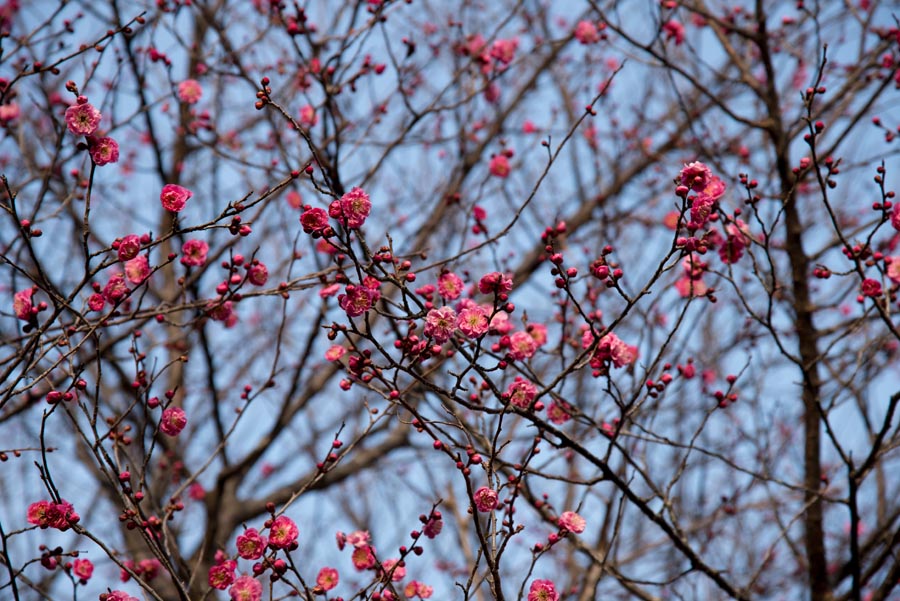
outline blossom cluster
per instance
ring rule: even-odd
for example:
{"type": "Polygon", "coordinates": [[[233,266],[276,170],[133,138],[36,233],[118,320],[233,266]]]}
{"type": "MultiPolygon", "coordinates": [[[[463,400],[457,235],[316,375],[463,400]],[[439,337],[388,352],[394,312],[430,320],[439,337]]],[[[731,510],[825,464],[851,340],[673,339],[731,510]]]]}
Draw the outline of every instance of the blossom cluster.
{"type": "MultiPolygon", "coordinates": [[[[262,584],[254,575],[261,575],[266,569],[271,569],[274,577],[284,574],[288,567],[286,561],[275,558],[279,551],[288,552],[298,548],[299,529],[294,521],[287,516],[281,515],[266,522],[268,533],[266,537],[254,528],[246,528],[236,539],[237,556],[243,560],[256,561],[252,569],[253,574],[237,575],[238,563],[221,551],[217,553],[214,565],[209,569],[207,581],[210,587],[220,590],[228,589],[230,597],[234,600],[247,601],[260,601],[262,593],[262,584]],[[267,550],[271,552],[271,556],[266,557],[267,550]]],[[[337,583],[337,574],[331,580],[328,574],[320,574],[322,590],[330,590],[324,586],[330,582],[337,583]]]]}
{"type": "MultiPolygon", "coordinates": [[[[491,331],[505,335],[513,328],[508,322],[508,313],[503,310],[497,310],[493,304],[480,304],[469,298],[458,301],[455,309],[449,305],[431,308],[426,315],[425,320],[424,335],[439,345],[451,339],[457,329],[467,338],[477,339],[491,331]]],[[[512,282],[509,277],[498,272],[492,272],[483,276],[478,283],[478,290],[484,294],[494,294],[497,299],[505,301],[512,288],[512,282]]],[[[521,332],[506,340],[505,347],[512,347],[511,355],[520,360],[531,357],[537,349],[538,344],[532,336],[525,332],[521,332]]],[[[439,277],[436,291],[445,300],[456,300],[461,296],[464,286],[462,279],[452,272],[445,272],[439,277]]],[[[419,290],[428,296],[435,288],[430,286],[419,290]]]]}
{"type": "Polygon", "coordinates": [[[723,215],[719,210],[719,202],[726,190],[725,183],[704,163],[696,161],[683,166],[677,180],[676,194],[687,201],[689,209],[685,216],[689,218],[685,221],[675,213],[666,216],[666,224],[673,229],[685,228],[690,235],[677,237],[676,243],[683,251],[685,256],[682,262],[682,275],[676,282],[675,287],[682,297],[706,297],[714,301],[713,289],[702,279],[710,266],[701,257],[710,250],[717,249],[721,261],[727,265],[737,263],[752,240],[748,225],[738,217],[740,211],[736,209],[733,216],[723,215]],[[721,230],[713,225],[720,220],[724,221],[721,230]]]}
{"type": "Polygon", "coordinates": [[[62,531],[66,531],[72,526],[80,521],[80,517],[74,510],[73,506],[65,500],[58,502],[43,500],[31,504],[27,511],[27,521],[42,528],[53,528],[62,531]]]}
{"type": "Polygon", "coordinates": [[[349,229],[358,229],[362,227],[371,211],[371,201],[369,195],[361,188],[355,187],[340,198],[331,202],[327,212],[321,208],[304,205],[300,220],[303,231],[315,238],[328,238],[335,233],[329,221],[329,217],[349,229]]]}
{"type": "Polygon", "coordinates": [[[73,134],[86,137],[89,154],[94,164],[100,166],[118,162],[119,157],[119,145],[112,137],[95,135],[99,128],[102,118],[101,112],[89,102],[86,96],[78,96],[76,103],[67,108],[65,115],[65,119],[68,130],[73,134]]]}
{"type": "Polygon", "coordinates": [[[706,224],[712,213],[714,203],[722,197],[726,189],[723,181],[717,176],[713,175],[709,167],[700,162],[694,162],[684,166],[680,174],[680,185],[677,192],[681,194],[695,193],[691,198],[691,205],[690,212],[691,220],[687,225],[688,230],[698,230],[706,224]]]}
{"type": "Polygon", "coordinates": [[[479,66],[483,74],[487,75],[494,71],[501,71],[514,61],[519,44],[518,38],[505,39],[501,38],[495,40],[489,45],[481,34],[476,34],[468,36],[464,44],[460,44],[456,49],[459,54],[471,56],[479,66]]]}
{"type": "Polygon", "coordinates": [[[621,368],[634,362],[638,356],[638,348],[622,341],[614,332],[609,332],[598,339],[591,329],[585,328],[582,337],[582,345],[584,349],[594,348],[590,358],[590,366],[596,370],[604,369],[611,365],[615,368],[621,368]]]}
{"type": "Polygon", "coordinates": [[[151,582],[160,575],[162,569],[162,565],[158,559],[154,558],[145,558],[138,561],[126,560],[122,563],[123,567],[120,572],[120,582],[128,582],[131,578],[133,574],[145,582],[151,582]]]}

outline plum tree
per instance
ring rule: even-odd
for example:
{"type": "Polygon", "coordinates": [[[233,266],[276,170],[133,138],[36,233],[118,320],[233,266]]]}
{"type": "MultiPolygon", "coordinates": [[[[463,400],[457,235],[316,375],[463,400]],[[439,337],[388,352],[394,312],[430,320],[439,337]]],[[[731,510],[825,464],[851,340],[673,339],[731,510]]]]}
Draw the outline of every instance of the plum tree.
{"type": "Polygon", "coordinates": [[[900,392],[898,292],[900,285],[900,207],[894,200],[900,30],[887,2],[860,1],[580,0],[346,0],[184,0],[21,3],[7,0],[0,9],[0,287],[0,598],[201,599],[572,599],[891,599],[900,581],[900,392]]]}

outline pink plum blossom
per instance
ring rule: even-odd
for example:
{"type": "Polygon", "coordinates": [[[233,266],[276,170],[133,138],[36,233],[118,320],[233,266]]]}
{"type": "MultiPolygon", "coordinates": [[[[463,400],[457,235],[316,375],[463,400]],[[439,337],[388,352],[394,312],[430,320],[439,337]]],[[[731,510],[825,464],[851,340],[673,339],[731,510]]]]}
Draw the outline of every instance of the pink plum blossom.
{"type": "Polygon", "coordinates": [[[182,246],[182,255],[180,262],[186,266],[201,266],[206,262],[209,248],[208,244],[202,240],[194,239],[186,241],[182,246]]]}
{"type": "Polygon", "coordinates": [[[391,582],[400,582],[406,575],[406,569],[404,566],[398,565],[399,561],[398,559],[389,559],[381,563],[385,574],[391,574],[391,582]]]}
{"type": "Polygon", "coordinates": [[[559,601],[559,595],[555,589],[555,586],[553,582],[549,580],[534,580],[530,586],[529,592],[527,597],[527,601],[559,601]]]}
{"type": "Polygon", "coordinates": [[[890,260],[887,264],[886,270],[886,274],[890,280],[896,283],[900,283],[900,256],[894,256],[886,258],[886,263],[889,258],[890,260]]]}
{"type": "Polygon", "coordinates": [[[96,312],[100,311],[104,308],[106,301],[102,294],[94,293],[88,299],[87,303],[90,310],[96,312]]]}
{"type": "Polygon", "coordinates": [[[171,212],[179,212],[184,209],[188,200],[193,196],[193,192],[181,186],[174,184],[166,184],[163,188],[160,194],[160,200],[164,209],[171,212]]]}
{"type": "Polygon", "coordinates": [[[503,178],[507,177],[511,170],[508,158],[503,154],[498,154],[491,158],[489,165],[489,171],[493,176],[503,178]]]}
{"type": "Polygon", "coordinates": [[[14,102],[7,103],[9,104],[0,105],[0,121],[4,124],[11,122],[18,118],[20,114],[20,108],[18,103],[14,102]]]}
{"type": "Polygon", "coordinates": [[[571,419],[571,406],[563,401],[553,401],[548,408],[547,412],[548,418],[554,424],[560,425],[565,423],[571,419]]]}
{"type": "Polygon", "coordinates": [[[708,285],[701,279],[693,279],[684,275],[675,282],[675,288],[682,298],[704,296],[708,290],[708,285]]]}
{"type": "Polygon", "coordinates": [[[518,377],[509,386],[506,393],[511,404],[521,409],[529,409],[538,392],[537,388],[533,383],[518,377]]]}
{"type": "Polygon", "coordinates": [[[93,161],[97,166],[101,166],[112,163],[118,162],[119,156],[119,147],[117,142],[111,137],[101,137],[95,139],[91,138],[89,141],[89,153],[93,161]]]}
{"type": "Polygon", "coordinates": [[[498,311],[490,318],[490,332],[499,335],[505,335],[514,329],[514,324],[509,319],[509,314],[504,311],[498,311]]]}
{"type": "Polygon", "coordinates": [[[43,527],[47,527],[47,513],[51,505],[50,501],[42,500],[29,505],[26,518],[29,523],[43,527]]]}
{"type": "Polygon", "coordinates": [[[137,285],[141,283],[149,277],[151,273],[151,269],[146,255],[140,255],[130,260],[126,261],[124,268],[126,277],[130,283],[137,285]]]}
{"type": "Polygon", "coordinates": [[[557,524],[560,528],[577,534],[583,532],[586,526],[586,522],[584,518],[577,513],[572,511],[565,511],[558,517],[557,524]]]}
{"type": "Polygon", "coordinates": [[[690,211],[691,218],[690,229],[698,229],[703,227],[707,222],[712,212],[714,201],[711,196],[701,194],[693,200],[690,211]]]}
{"type": "Polygon", "coordinates": [[[512,282],[511,278],[498,272],[491,272],[483,276],[478,283],[478,288],[481,293],[486,294],[493,293],[498,294],[509,293],[512,289],[512,282]]]}
{"type": "Polygon", "coordinates": [[[746,246],[746,238],[741,235],[729,235],[723,244],[718,248],[718,253],[722,262],[726,264],[734,264],[740,259],[746,246]]]}
{"type": "Polygon", "coordinates": [[[860,291],[863,296],[868,297],[877,297],[882,296],[883,292],[881,283],[877,280],[870,278],[865,278],[860,285],[860,291]]]}
{"type": "Polygon", "coordinates": [[[305,233],[310,234],[314,234],[323,235],[329,227],[328,214],[324,209],[320,208],[307,207],[301,215],[300,220],[301,225],[305,233]]]}
{"type": "Polygon", "coordinates": [[[714,175],[703,189],[699,191],[701,197],[707,197],[714,201],[721,198],[726,190],[726,185],[719,177],[714,175]]]}
{"type": "Polygon", "coordinates": [[[413,598],[418,597],[422,599],[427,599],[431,597],[433,593],[433,587],[430,586],[418,581],[414,580],[409,582],[404,589],[404,594],[409,598],[413,598]]]}
{"type": "Polygon", "coordinates": [[[461,294],[464,288],[464,284],[461,278],[452,272],[444,272],[438,279],[438,294],[445,300],[456,300],[461,294]]]}
{"type": "Polygon", "coordinates": [[[223,302],[219,301],[212,301],[207,305],[206,310],[210,318],[216,321],[220,321],[224,323],[226,327],[231,327],[237,323],[238,319],[237,315],[234,310],[233,302],[229,300],[223,302]]]}
{"type": "Polygon", "coordinates": [[[608,350],[609,355],[614,366],[620,368],[634,362],[637,357],[638,352],[636,347],[626,344],[613,333],[610,332],[601,339],[598,349],[608,350]]]}
{"type": "Polygon", "coordinates": [[[236,545],[239,556],[244,559],[251,560],[259,559],[263,556],[267,542],[258,532],[255,528],[249,528],[236,538],[236,545]]]}
{"type": "Polygon", "coordinates": [[[118,241],[117,256],[118,260],[124,262],[133,259],[137,256],[140,251],[141,245],[140,238],[135,234],[130,234],[125,236],[118,241]]]}
{"type": "Polygon", "coordinates": [[[138,599],[120,590],[113,590],[106,594],[105,601],[139,601],[138,599]]]}
{"type": "Polygon", "coordinates": [[[681,184],[695,191],[700,191],[704,189],[710,181],[712,177],[711,169],[702,162],[695,161],[689,164],[685,164],[684,168],[680,171],[680,180],[681,184]]]}
{"type": "Polygon", "coordinates": [[[285,199],[288,205],[293,209],[299,209],[303,207],[303,197],[297,190],[291,190],[286,194],[285,199]]]}
{"type": "Polygon", "coordinates": [[[319,572],[316,581],[317,586],[326,592],[335,588],[339,582],[339,574],[336,569],[329,567],[323,567],[319,572]]]}
{"type": "Polygon", "coordinates": [[[270,528],[268,542],[271,547],[279,549],[286,549],[292,546],[297,540],[299,533],[297,526],[289,517],[282,515],[275,519],[270,528]]]}
{"type": "Polygon", "coordinates": [[[506,65],[512,62],[519,42],[517,38],[511,39],[497,39],[492,43],[490,51],[490,56],[501,63],[506,65]]]}
{"type": "Polygon", "coordinates": [[[430,539],[434,539],[438,535],[439,535],[443,528],[443,524],[442,517],[439,511],[434,511],[433,515],[427,519],[422,529],[423,534],[430,539]]]}
{"type": "Polygon", "coordinates": [[[476,508],[478,511],[483,513],[492,511],[497,507],[499,502],[497,492],[491,488],[485,487],[481,487],[476,490],[473,496],[476,508]]]}
{"type": "Polygon", "coordinates": [[[543,346],[547,341],[547,328],[544,324],[536,323],[532,323],[527,326],[526,330],[534,340],[538,347],[543,346]]]}
{"type": "Polygon", "coordinates": [[[326,351],[325,356],[326,360],[332,362],[336,361],[340,359],[345,355],[346,351],[345,347],[336,344],[332,346],[326,351]]]}
{"type": "Polygon", "coordinates": [[[259,601],[262,597],[263,588],[261,583],[256,579],[248,575],[242,575],[236,579],[229,590],[229,595],[233,601],[259,601]]]}
{"type": "Polygon", "coordinates": [[[252,265],[248,271],[248,281],[255,286],[264,286],[268,280],[269,274],[267,267],[263,263],[259,262],[252,265]]]}
{"type": "MultiPolygon", "coordinates": [[[[620,368],[633,362],[637,359],[638,353],[637,347],[626,344],[613,333],[609,332],[601,338],[596,348],[591,360],[591,367],[598,368],[603,364],[608,361],[616,368],[620,368]]],[[[594,336],[588,328],[584,333],[582,339],[582,344],[583,348],[589,348],[594,340],[594,336]]]]}
{"type": "Polygon", "coordinates": [[[340,289],[340,284],[334,283],[323,287],[318,294],[321,298],[329,298],[337,295],[340,289]]]}
{"type": "Polygon", "coordinates": [[[674,19],[672,19],[663,24],[662,28],[666,35],[666,41],[674,39],[676,45],[682,44],[685,38],[685,26],[678,21],[674,19]]]}
{"type": "Polygon", "coordinates": [[[510,336],[510,345],[509,354],[512,359],[519,361],[524,360],[532,357],[535,353],[538,346],[536,341],[528,332],[522,331],[518,331],[510,336]]]}
{"type": "Polygon", "coordinates": [[[432,309],[428,312],[424,329],[424,334],[433,340],[438,344],[442,344],[450,339],[456,327],[457,316],[454,310],[448,306],[432,309]]]}
{"type": "Polygon", "coordinates": [[[201,84],[197,81],[193,79],[188,79],[179,83],[178,88],[178,96],[181,101],[187,104],[196,104],[202,96],[203,90],[201,84]]]}
{"type": "Polygon", "coordinates": [[[357,317],[362,315],[372,308],[373,304],[380,298],[379,290],[370,288],[364,285],[348,285],[345,289],[345,294],[339,295],[338,300],[341,307],[346,312],[349,317],[357,317]]]}
{"type": "Polygon", "coordinates": [[[318,116],[313,106],[307,104],[300,108],[299,116],[300,124],[307,128],[310,128],[314,126],[318,123],[318,116]]]}
{"type": "Polygon", "coordinates": [[[188,494],[191,499],[197,501],[201,501],[205,499],[206,495],[206,491],[203,486],[203,485],[197,482],[193,482],[188,489],[188,494]]]}
{"type": "Polygon", "coordinates": [[[182,408],[173,406],[166,408],[163,412],[162,418],[160,422],[160,431],[169,436],[177,436],[186,427],[187,421],[186,414],[182,408]]]}
{"type": "Polygon", "coordinates": [[[90,579],[93,573],[94,567],[92,563],[89,559],[80,558],[74,560],[72,566],[72,572],[75,577],[80,579],[81,582],[85,582],[90,579]]]}
{"type": "Polygon", "coordinates": [[[592,44],[598,42],[600,39],[600,35],[596,25],[589,21],[585,20],[581,20],[576,25],[574,32],[574,36],[581,44],[586,45],[592,44]]]}
{"type": "Polygon", "coordinates": [[[17,318],[24,321],[30,321],[33,317],[33,305],[32,301],[33,291],[32,287],[16,292],[13,296],[13,310],[17,318]]]}
{"type": "Polygon", "coordinates": [[[329,215],[333,218],[340,220],[347,227],[353,229],[358,229],[363,225],[371,210],[371,202],[368,194],[358,187],[355,187],[345,194],[338,200],[332,202],[329,208],[329,215]]]}
{"type": "Polygon", "coordinates": [[[101,119],[101,113],[94,106],[87,102],[87,98],[83,96],[79,96],[76,104],[69,107],[65,113],[65,121],[70,132],[76,135],[83,135],[88,136],[94,134],[99,126],[101,119]]]}
{"type": "Polygon", "coordinates": [[[371,539],[370,532],[362,530],[358,530],[344,536],[344,541],[355,548],[364,547],[368,545],[371,539]]]}
{"type": "Polygon", "coordinates": [[[208,584],[213,588],[220,590],[224,590],[234,583],[236,577],[235,572],[237,565],[236,561],[230,560],[217,565],[210,567],[208,574],[208,584]]]}
{"type": "Polygon", "coordinates": [[[125,276],[119,272],[115,274],[111,275],[106,285],[103,289],[102,293],[107,302],[111,305],[114,305],[125,298],[129,291],[128,287],[125,283],[125,276]]]}
{"type": "Polygon", "coordinates": [[[80,517],[74,510],[73,506],[65,500],[61,500],[58,504],[50,501],[41,501],[31,504],[27,511],[27,521],[42,528],[53,528],[62,531],[66,531],[74,524],[80,521],[80,517]]]}
{"type": "Polygon", "coordinates": [[[468,338],[478,338],[487,332],[489,328],[488,314],[488,310],[480,305],[474,305],[461,310],[457,317],[457,326],[468,338]]]}
{"type": "Polygon", "coordinates": [[[351,556],[351,560],[355,568],[359,571],[363,571],[372,568],[376,564],[375,550],[372,546],[368,545],[357,547],[355,547],[351,556]]]}

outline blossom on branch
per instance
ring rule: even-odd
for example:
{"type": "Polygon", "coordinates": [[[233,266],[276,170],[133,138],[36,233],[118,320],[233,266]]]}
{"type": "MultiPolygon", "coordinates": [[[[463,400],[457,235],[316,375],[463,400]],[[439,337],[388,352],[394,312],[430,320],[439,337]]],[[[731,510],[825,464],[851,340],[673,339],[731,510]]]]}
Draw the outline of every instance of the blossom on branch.
{"type": "Polygon", "coordinates": [[[182,255],[180,262],[186,266],[201,266],[206,262],[209,248],[207,243],[201,240],[193,239],[186,241],[182,246],[182,255]]]}
{"type": "Polygon", "coordinates": [[[17,318],[24,321],[31,321],[34,317],[32,300],[33,292],[33,288],[27,288],[15,293],[13,297],[13,311],[17,318]]]}
{"type": "Polygon", "coordinates": [[[261,582],[249,575],[242,575],[236,579],[229,590],[229,594],[232,601],[261,601],[263,589],[261,582]]]}
{"type": "Polygon", "coordinates": [[[73,505],[62,499],[59,503],[48,501],[39,501],[30,505],[27,512],[27,521],[42,528],[53,528],[62,531],[66,531],[73,525],[80,521],[80,517],[74,510],[73,505]]]}
{"type": "Polygon", "coordinates": [[[496,491],[487,487],[480,487],[473,495],[475,506],[478,511],[483,513],[493,511],[499,504],[498,495],[496,491]]]}
{"type": "Polygon", "coordinates": [[[270,528],[268,540],[269,546],[278,549],[287,549],[296,543],[299,533],[297,526],[289,517],[282,515],[275,519],[270,528]]]}
{"type": "Polygon", "coordinates": [[[438,279],[438,294],[445,300],[455,300],[459,298],[465,287],[461,278],[452,272],[444,272],[438,279]]]}
{"type": "Polygon", "coordinates": [[[371,210],[371,202],[368,194],[359,187],[355,187],[345,194],[338,200],[332,202],[329,208],[329,215],[333,218],[338,220],[348,228],[355,229],[362,227],[371,210]]]}
{"type": "Polygon", "coordinates": [[[118,162],[119,156],[119,147],[117,142],[111,137],[103,137],[97,138],[89,137],[89,153],[94,163],[99,166],[118,162]]]}
{"type": "Polygon", "coordinates": [[[93,564],[90,560],[82,558],[74,559],[72,566],[72,572],[74,576],[80,580],[82,584],[86,583],[92,576],[94,568],[93,564]]]}
{"type": "Polygon", "coordinates": [[[88,136],[94,134],[98,128],[102,117],[100,111],[90,104],[85,96],[79,96],[76,103],[68,108],[65,113],[65,119],[67,127],[72,134],[79,135],[83,135],[88,136]]]}
{"type": "Polygon", "coordinates": [[[456,327],[457,316],[454,310],[449,306],[445,306],[440,308],[431,309],[426,316],[426,323],[424,329],[424,334],[433,340],[438,344],[442,344],[450,339],[456,327]]]}
{"type": "Polygon", "coordinates": [[[163,412],[162,418],[160,422],[160,431],[169,436],[177,436],[186,427],[187,421],[186,413],[182,408],[173,406],[166,408],[163,412]]]}
{"type": "Polygon", "coordinates": [[[188,200],[193,196],[193,192],[181,186],[174,184],[166,184],[163,188],[160,194],[160,200],[164,209],[171,212],[179,212],[184,209],[188,200]]]}
{"type": "Polygon", "coordinates": [[[236,538],[236,545],[239,557],[248,560],[256,560],[262,557],[265,551],[267,542],[259,533],[255,528],[249,528],[236,538]]]}
{"type": "Polygon", "coordinates": [[[341,307],[349,317],[357,317],[362,315],[372,308],[373,304],[380,298],[380,292],[377,290],[364,285],[346,285],[344,294],[339,295],[338,300],[341,307]]]}
{"type": "Polygon", "coordinates": [[[596,25],[589,21],[585,20],[581,20],[576,25],[573,35],[582,45],[589,45],[600,41],[600,35],[596,25]]]}
{"type": "Polygon", "coordinates": [[[339,582],[339,574],[336,569],[328,567],[323,567],[319,572],[316,579],[316,585],[326,592],[335,588],[339,582]]]}
{"type": "Polygon", "coordinates": [[[530,586],[527,601],[559,601],[559,594],[556,592],[554,583],[550,580],[539,579],[532,582],[530,586]]]}
{"type": "Polygon", "coordinates": [[[475,304],[460,311],[457,317],[457,327],[469,338],[478,338],[487,332],[489,328],[488,311],[486,308],[480,305],[475,304]]]}
{"type": "Polygon", "coordinates": [[[193,79],[188,79],[179,83],[178,88],[178,96],[181,101],[187,104],[196,104],[202,96],[203,91],[200,83],[193,79]]]}
{"type": "Polygon", "coordinates": [[[561,529],[575,533],[582,533],[586,526],[586,522],[584,518],[577,513],[572,511],[566,511],[561,514],[557,520],[557,524],[561,529]]]}

